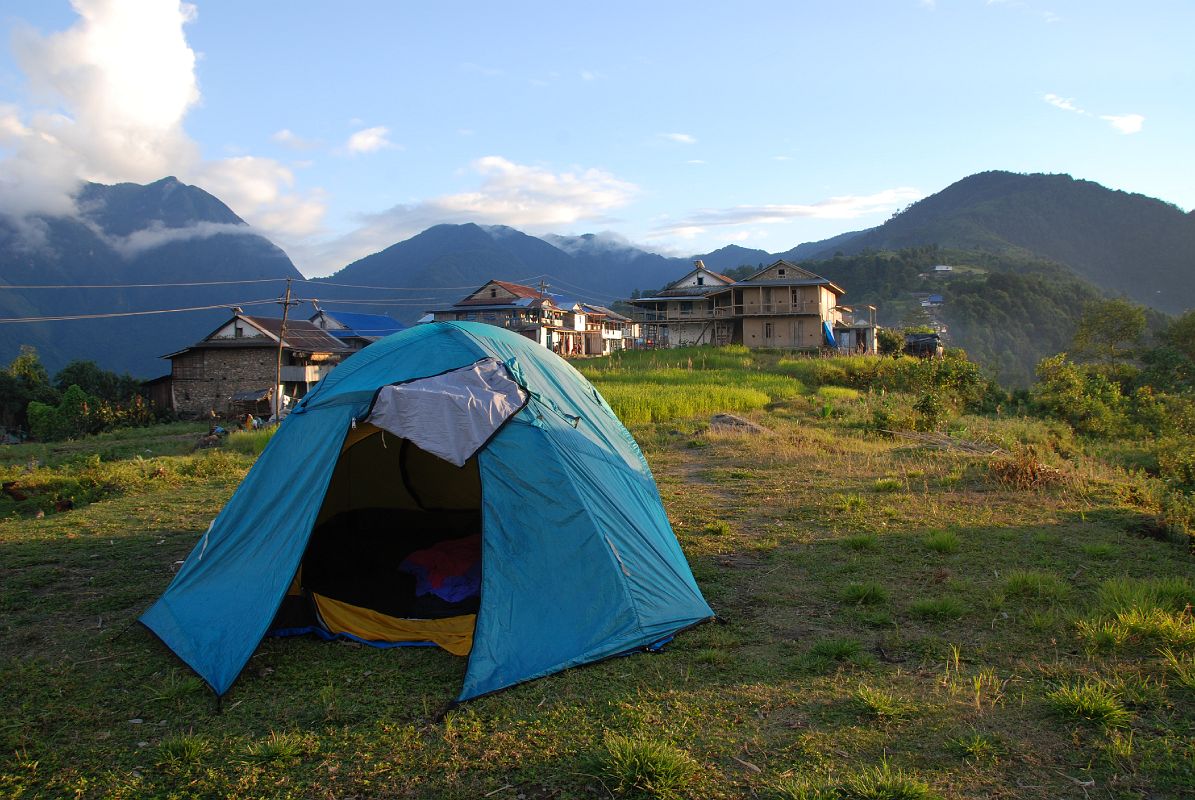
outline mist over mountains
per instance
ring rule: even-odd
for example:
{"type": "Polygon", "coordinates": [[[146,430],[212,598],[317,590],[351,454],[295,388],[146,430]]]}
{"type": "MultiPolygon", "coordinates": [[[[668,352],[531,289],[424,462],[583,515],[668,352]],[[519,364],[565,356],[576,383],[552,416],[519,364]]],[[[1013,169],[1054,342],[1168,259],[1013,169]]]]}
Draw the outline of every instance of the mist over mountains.
{"type": "MultiPolygon", "coordinates": [[[[608,305],[636,290],[653,291],[686,273],[695,257],[719,272],[787,257],[844,283],[847,302],[880,302],[882,323],[895,324],[917,283],[915,268],[865,254],[910,248],[976,264],[978,269],[1015,272],[1046,263],[1084,288],[1123,296],[1173,314],[1195,306],[1195,216],[1164,202],[1064,176],[988,172],[970,176],[914,204],[882,225],[773,253],[734,245],[683,259],[648,252],[612,234],[534,237],[506,226],[440,225],[345,266],[333,275],[296,285],[296,297],[317,299],[326,308],[385,313],[409,323],[430,309],[451,303],[492,277],[531,284],[545,281],[553,294],[608,305]]],[[[151,184],[85,185],[76,199],[79,213],[71,217],[0,218],[0,286],[45,286],[57,288],[0,289],[0,318],[120,314],[142,310],[242,305],[248,312],[277,317],[281,307],[266,302],[280,297],[286,278],[303,278],[283,251],[255,232],[215,196],[169,177],[151,184]],[[189,284],[240,280],[237,284],[198,286],[134,286],[138,284],[189,284]],[[121,283],[118,289],[78,288],[121,283]]],[[[193,312],[30,323],[0,323],[0,360],[10,361],[22,343],[36,346],[51,373],[73,359],[92,359],[106,368],[152,378],[169,368],[160,356],[195,342],[228,316],[226,307],[193,312]]],[[[998,352],[1001,337],[985,329],[987,351],[998,352]]],[[[313,309],[306,304],[291,312],[305,318],[313,309]]],[[[988,324],[968,317],[968,330],[988,324]]],[[[944,318],[951,319],[948,287],[944,318]]]]}

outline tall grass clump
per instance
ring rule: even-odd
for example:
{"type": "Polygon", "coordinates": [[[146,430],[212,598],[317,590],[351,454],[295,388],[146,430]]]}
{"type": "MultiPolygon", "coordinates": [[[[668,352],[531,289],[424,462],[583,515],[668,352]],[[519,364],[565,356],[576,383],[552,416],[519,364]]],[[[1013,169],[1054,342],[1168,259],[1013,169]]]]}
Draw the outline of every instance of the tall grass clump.
{"type": "Polygon", "coordinates": [[[1101,681],[1082,680],[1071,683],[1063,684],[1046,695],[1046,699],[1051,708],[1059,715],[1095,723],[1105,728],[1121,728],[1129,725],[1133,717],[1132,713],[1125,708],[1124,704],[1108,685],[1101,681]]]}
{"type": "Polygon", "coordinates": [[[1189,605],[1195,605],[1195,585],[1190,578],[1179,576],[1164,576],[1142,579],[1124,577],[1105,580],[1099,588],[1097,598],[1099,609],[1109,614],[1136,608],[1142,610],[1159,609],[1170,612],[1180,612],[1189,605]]]}
{"type": "Polygon", "coordinates": [[[677,800],[686,796],[698,772],[698,765],[688,753],[662,740],[641,736],[631,737],[608,733],[604,740],[605,751],[598,758],[598,776],[606,787],[618,795],[634,798],[650,798],[654,800],[677,800]]]}
{"type": "Polygon", "coordinates": [[[953,531],[948,530],[931,532],[922,539],[922,544],[927,548],[935,552],[943,554],[951,554],[957,552],[960,542],[958,535],[953,531]]]}
{"type": "Polygon", "coordinates": [[[1069,594],[1071,587],[1060,577],[1051,572],[1028,570],[1015,570],[1007,574],[1004,583],[1004,590],[1007,595],[1029,599],[1056,601],[1062,600],[1069,594]]]}
{"type": "Polygon", "coordinates": [[[888,593],[881,584],[873,581],[858,583],[849,583],[842,591],[842,600],[846,603],[856,605],[878,605],[886,602],[888,598],[888,593]]]}
{"type": "Polygon", "coordinates": [[[637,385],[612,385],[600,387],[601,392],[615,413],[624,424],[639,424],[705,416],[721,412],[742,412],[760,409],[772,401],[767,393],[751,388],[710,384],[693,384],[678,387],[651,383],[641,383],[637,385]]]}
{"type": "Polygon", "coordinates": [[[249,431],[233,431],[226,440],[225,447],[236,452],[256,457],[260,455],[269,441],[277,430],[277,426],[268,426],[257,430],[249,431]]]}

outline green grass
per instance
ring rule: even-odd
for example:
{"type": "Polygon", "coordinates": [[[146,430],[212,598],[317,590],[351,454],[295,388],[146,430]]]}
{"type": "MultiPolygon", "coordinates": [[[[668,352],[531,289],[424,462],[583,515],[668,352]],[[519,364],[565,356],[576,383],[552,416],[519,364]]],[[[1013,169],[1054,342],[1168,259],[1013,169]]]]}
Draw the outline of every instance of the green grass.
{"type": "Polygon", "coordinates": [[[1105,728],[1117,728],[1126,727],[1132,722],[1133,716],[1125,707],[1123,702],[1106,683],[1100,681],[1083,680],[1064,684],[1046,695],[1047,702],[1056,713],[1065,718],[1095,723],[1105,728]]]}
{"type": "Polygon", "coordinates": [[[876,435],[873,413],[906,411],[917,397],[866,390],[876,360],[798,359],[779,353],[698,348],[578,363],[600,385],[676,397],[708,383],[757,391],[768,398],[748,415],[773,433],[765,437],[708,433],[708,407],[677,408],[688,416],[632,424],[699,587],[725,623],[684,631],[660,654],[613,659],[536,680],[441,713],[460,688],[467,662],[432,648],[380,650],[299,638],[263,640],[217,713],[210,691],[134,621],[161,593],[261,447],[230,437],[220,450],[191,453],[197,430],[173,426],[49,447],[0,448],[0,471],[43,487],[98,486],[96,497],[60,513],[11,508],[0,532],[0,797],[193,797],[292,798],[402,794],[451,800],[678,796],[692,798],[1000,797],[1014,799],[1082,796],[1076,777],[1123,795],[1184,796],[1195,770],[1189,721],[1194,718],[1191,558],[1182,541],[1144,536],[1163,512],[1156,479],[1105,461],[1060,427],[1017,416],[966,416],[950,421],[950,435],[961,440],[1036,447],[1070,477],[1048,492],[989,482],[986,457],[876,435]],[[884,478],[902,482],[898,491],[875,491],[884,478]]]}
{"type": "Polygon", "coordinates": [[[922,538],[922,544],[929,550],[942,554],[951,554],[957,552],[960,544],[960,540],[958,536],[954,531],[948,530],[931,532],[922,538]]]}
{"type": "Polygon", "coordinates": [[[949,596],[934,598],[922,598],[914,601],[909,607],[910,612],[915,616],[923,619],[940,622],[960,619],[968,612],[968,605],[957,598],[949,596]]]}
{"type": "Polygon", "coordinates": [[[279,733],[272,731],[264,738],[250,743],[246,749],[245,757],[247,761],[262,763],[281,761],[290,761],[300,758],[304,753],[304,746],[301,737],[292,733],[279,733]]]}
{"type": "Polygon", "coordinates": [[[844,603],[855,605],[876,605],[886,603],[888,599],[888,593],[882,585],[873,581],[863,583],[850,583],[845,586],[841,596],[844,603]]]}
{"type": "Polygon", "coordinates": [[[631,737],[615,734],[607,734],[604,741],[604,751],[598,758],[598,774],[604,785],[618,795],[633,798],[652,798],[656,800],[676,800],[686,796],[699,766],[687,753],[666,741],[644,736],[631,737]]]}
{"type": "Polygon", "coordinates": [[[854,698],[857,706],[868,716],[888,721],[904,719],[914,714],[917,709],[915,704],[885,689],[862,685],[855,691],[854,698]]]}
{"type": "Polygon", "coordinates": [[[1070,585],[1054,573],[1037,570],[1016,570],[1009,572],[1004,582],[1004,591],[1006,595],[1019,598],[1032,600],[1061,601],[1072,591],[1070,585]]]}

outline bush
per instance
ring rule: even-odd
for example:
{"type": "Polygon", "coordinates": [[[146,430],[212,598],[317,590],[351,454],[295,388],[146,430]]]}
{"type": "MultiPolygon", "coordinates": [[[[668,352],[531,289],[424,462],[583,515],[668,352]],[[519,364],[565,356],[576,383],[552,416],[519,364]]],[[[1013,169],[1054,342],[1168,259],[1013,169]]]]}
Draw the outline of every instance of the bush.
{"type": "Polygon", "coordinates": [[[1091,435],[1108,436],[1123,431],[1127,422],[1125,415],[1126,403],[1118,383],[1111,381],[1097,368],[1077,365],[1067,360],[1065,352],[1039,362],[1037,370],[1038,381],[1031,390],[1032,401],[1039,411],[1068,423],[1075,431],[1091,435]]]}
{"type": "Polygon", "coordinates": [[[30,401],[27,411],[31,434],[36,438],[45,441],[73,439],[122,427],[142,427],[152,424],[155,420],[152,412],[140,396],[135,396],[125,404],[113,403],[92,396],[76,385],[72,385],[63,394],[56,407],[36,401],[30,401]]]}

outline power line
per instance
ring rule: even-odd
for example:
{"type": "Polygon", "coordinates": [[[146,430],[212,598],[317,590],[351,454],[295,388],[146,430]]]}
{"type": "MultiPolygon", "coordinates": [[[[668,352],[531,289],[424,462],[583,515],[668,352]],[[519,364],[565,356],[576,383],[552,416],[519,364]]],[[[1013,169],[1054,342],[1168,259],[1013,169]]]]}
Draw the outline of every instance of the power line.
{"type": "Polygon", "coordinates": [[[425,302],[435,302],[441,299],[432,297],[424,298],[380,299],[341,299],[333,297],[326,297],[322,298],[295,298],[303,302],[318,302],[325,305],[349,304],[368,305],[385,305],[419,307],[425,302]]]}
{"type": "Polygon", "coordinates": [[[268,278],[264,279],[255,279],[220,281],[165,283],[116,284],[89,284],[47,285],[22,285],[0,284],[0,289],[17,290],[42,289],[97,289],[120,288],[146,288],[189,287],[246,284],[254,284],[285,281],[285,278],[268,278]]]}
{"type": "Polygon", "coordinates": [[[407,287],[388,287],[384,286],[349,284],[324,281],[316,279],[303,279],[303,282],[320,286],[330,286],[390,291],[415,291],[448,290],[455,291],[478,288],[478,284],[471,284],[467,286],[435,286],[407,287]]]}
{"type": "Polygon", "coordinates": [[[186,312],[217,309],[226,309],[236,306],[274,304],[279,301],[275,299],[267,300],[253,300],[194,307],[149,310],[78,315],[66,315],[16,318],[0,318],[0,324],[6,323],[42,322],[101,319],[186,312]]]}

